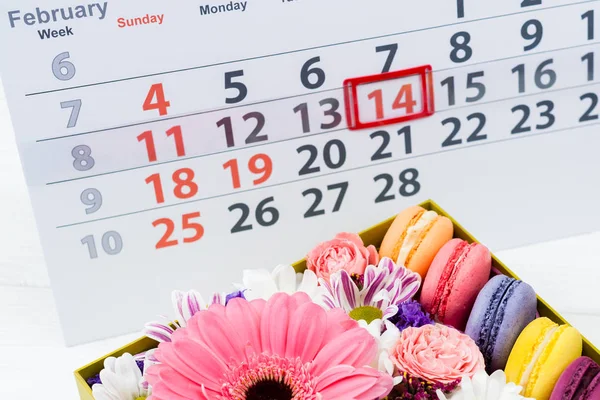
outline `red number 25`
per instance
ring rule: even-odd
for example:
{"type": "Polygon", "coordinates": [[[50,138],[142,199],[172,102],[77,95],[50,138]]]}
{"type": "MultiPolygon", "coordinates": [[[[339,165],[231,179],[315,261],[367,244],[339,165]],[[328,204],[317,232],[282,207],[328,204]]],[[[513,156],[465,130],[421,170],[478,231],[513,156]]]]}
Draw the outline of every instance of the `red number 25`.
{"type": "MultiPolygon", "coordinates": [[[[204,228],[200,223],[191,221],[193,219],[201,217],[200,212],[195,212],[182,215],[182,230],[190,230],[194,232],[193,236],[183,237],[183,243],[191,243],[200,240],[204,234],[204,228]]],[[[152,224],[155,228],[159,225],[165,225],[166,229],[165,233],[157,243],[155,247],[157,249],[178,245],[179,241],[176,239],[170,239],[175,230],[175,223],[170,218],[162,218],[153,222],[152,224]]]]}

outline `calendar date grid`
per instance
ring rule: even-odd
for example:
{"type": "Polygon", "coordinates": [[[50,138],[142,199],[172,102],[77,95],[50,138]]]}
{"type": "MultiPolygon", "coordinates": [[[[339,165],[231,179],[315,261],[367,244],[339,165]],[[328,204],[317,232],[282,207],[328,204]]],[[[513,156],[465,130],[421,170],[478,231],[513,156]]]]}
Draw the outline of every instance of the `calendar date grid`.
{"type": "MultiPolygon", "coordinates": [[[[228,207],[229,212],[242,211],[235,224],[230,230],[231,234],[240,233],[258,228],[267,228],[277,223],[281,216],[274,196],[268,196],[258,203],[254,209],[244,202],[238,202],[228,207]],[[252,223],[247,223],[253,212],[256,221],[252,223]]],[[[313,197],[310,207],[303,214],[303,218],[312,218],[324,215],[328,212],[334,213],[339,211],[343,205],[344,198],[350,188],[348,180],[326,185],[326,191],[317,187],[304,190],[301,194],[303,198],[313,197]],[[322,206],[324,192],[328,194],[333,190],[337,195],[332,209],[327,211],[322,206]]],[[[169,218],[160,218],[151,223],[154,227],[164,225],[166,230],[154,247],[158,250],[187,243],[194,243],[200,240],[205,233],[203,224],[193,220],[201,217],[201,211],[182,214],[183,223],[181,230],[188,230],[192,229],[195,234],[181,239],[171,239],[176,229],[176,222],[169,218]]],[[[427,156],[431,154],[420,154],[400,160],[383,161],[376,164],[360,166],[341,171],[333,171],[322,175],[298,179],[281,184],[243,190],[237,193],[246,193],[262,189],[267,189],[339,174],[343,172],[356,171],[383,165],[389,165],[427,156]]],[[[417,194],[420,190],[419,173],[417,169],[409,167],[402,170],[399,176],[400,182],[399,195],[408,198],[417,194]]],[[[200,199],[112,216],[89,221],[84,221],[60,226],[56,229],[68,228],[100,221],[111,220],[197,202],[204,200],[229,197],[234,193],[231,193],[204,199],[200,199]]],[[[376,204],[397,199],[392,187],[396,186],[394,175],[387,173],[380,173],[373,178],[374,183],[385,182],[385,187],[376,190],[377,196],[374,200],[376,204]]],[[[117,231],[107,231],[102,236],[99,244],[107,255],[115,255],[120,253],[123,247],[123,239],[117,231]]],[[[495,142],[503,142],[529,138],[561,132],[565,132],[600,125],[600,121],[589,124],[569,127],[548,131],[535,132],[527,135],[502,139],[495,142]]],[[[98,258],[98,251],[95,236],[92,234],[84,237],[81,241],[88,249],[90,259],[98,258]]],[[[468,147],[486,146],[491,142],[473,144],[468,147]]],[[[454,152],[459,148],[447,148],[442,152],[454,152]]]]}
{"type": "MultiPolygon", "coordinates": [[[[111,175],[141,169],[151,168],[166,164],[183,163],[195,159],[204,158],[226,153],[230,153],[251,148],[257,148],[293,141],[301,141],[312,137],[344,131],[348,131],[347,127],[341,127],[309,133],[280,140],[270,141],[263,143],[249,144],[242,147],[236,147],[214,152],[163,161],[156,161],[150,164],[145,164],[133,167],[82,176],[69,179],[47,182],[46,185],[57,185],[74,181],[81,181],[102,176],[111,175]]],[[[540,95],[540,93],[552,94],[570,90],[597,86],[600,82],[593,82],[583,84],[553,89],[547,89],[542,92],[526,93],[513,96],[456,106],[451,106],[438,109],[435,114],[439,114],[461,109],[478,107],[486,105],[540,95]]],[[[174,116],[160,121],[183,118],[186,116],[174,116]]],[[[257,103],[239,105],[238,107],[251,107],[257,103]]],[[[378,129],[373,128],[364,130],[364,132],[376,131],[378,129]]],[[[306,96],[313,93],[296,96],[293,97],[306,96]]],[[[208,111],[201,114],[203,114],[218,111],[208,111]]],[[[228,110],[224,108],[217,110],[219,111],[228,110]]],[[[432,156],[435,152],[427,153],[432,156]]],[[[460,68],[467,68],[467,65],[460,68]]],[[[333,90],[327,90],[328,93],[333,90]]]]}
{"type": "Polygon", "coordinates": [[[353,40],[346,41],[275,53],[216,63],[161,72],[92,83],[60,88],[27,93],[25,95],[26,97],[37,96],[46,94],[102,85],[117,83],[126,81],[179,73],[194,70],[245,62],[303,52],[307,52],[327,48],[362,42],[394,37],[420,32],[448,27],[456,26],[489,20],[555,9],[575,6],[588,3],[596,3],[600,0],[584,0],[567,4],[560,4],[554,6],[527,8],[533,6],[538,6],[542,4],[542,0],[525,0],[521,2],[521,10],[516,12],[508,13],[492,16],[467,20],[464,19],[464,0],[457,0],[457,14],[458,22],[394,33],[353,40]]]}
{"type": "MultiPolygon", "coordinates": [[[[110,127],[63,135],[57,135],[52,137],[37,139],[36,142],[44,142],[111,131],[128,127],[138,126],[198,115],[220,112],[241,107],[247,107],[305,96],[310,96],[319,93],[332,92],[341,89],[341,86],[336,87],[323,90],[315,90],[315,88],[308,88],[312,91],[280,97],[277,97],[259,101],[244,103],[241,99],[236,99],[237,104],[227,107],[220,107],[213,109],[170,116],[150,119],[145,121],[120,124],[110,127]]],[[[600,42],[594,41],[593,26],[587,42],[578,45],[538,51],[532,51],[535,47],[530,48],[524,53],[506,57],[498,58],[470,63],[466,60],[462,59],[458,60],[453,60],[456,65],[445,68],[433,69],[434,73],[466,68],[478,65],[483,65],[513,59],[529,57],[547,53],[566,51],[581,47],[594,46],[600,42]]],[[[394,57],[396,56],[397,48],[393,49],[383,45],[376,47],[376,52],[388,53],[383,72],[387,72],[394,57]]],[[[588,0],[580,2],[543,8],[537,8],[530,10],[493,17],[491,18],[497,18],[533,11],[540,11],[562,7],[574,6],[585,3],[591,3],[600,1],[600,0],[588,0]]],[[[455,43],[451,55],[451,59],[453,53],[469,48],[469,43],[455,43]]],[[[73,107],[72,116],[81,109],[81,103],[78,107],[71,105],[65,105],[65,107],[73,107]]],[[[234,61],[221,63],[218,65],[223,65],[246,61],[244,60],[234,61]]],[[[286,54],[311,50],[313,48],[281,53],[286,54]]],[[[403,32],[403,33],[387,35],[383,37],[408,34],[413,32],[403,32]]],[[[462,32],[458,32],[455,36],[460,40],[462,32]]],[[[593,9],[589,23],[593,24],[593,9]]],[[[234,89],[239,82],[231,82],[235,86],[229,86],[234,89]]],[[[360,41],[379,39],[378,37],[361,40],[360,41]]],[[[354,41],[340,43],[340,45],[356,42],[354,41]]],[[[73,88],[62,88],[57,91],[68,90],[73,88]]],[[[209,65],[198,68],[207,68],[214,65],[209,65]]],[[[474,21],[463,21],[461,23],[476,22],[474,21]]],[[[317,64],[314,63],[308,67],[312,67],[317,64]]],[[[306,69],[310,72],[312,68],[306,69]]],[[[128,80],[133,78],[127,78],[123,80],[128,80]]],[[[326,45],[325,47],[329,47],[332,45],[326,45]]],[[[167,72],[163,74],[168,74],[172,72],[167,72]]],[[[307,62],[304,67],[310,63],[307,62]]],[[[147,76],[139,76],[142,78],[147,76]]],[[[591,61],[593,65],[593,58],[591,61]]]]}
{"type": "MultiPolygon", "coordinates": [[[[308,176],[279,183],[244,189],[233,192],[229,192],[217,195],[174,203],[110,216],[71,223],[57,226],[56,228],[59,229],[102,221],[120,218],[153,211],[220,198],[225,198],[241,194],[274,188],[317,179],[380,166],[385,165],[407,162],[412,160],[450,152],[458,151],[500,143],[513,141],[521,139],[535,138],[541,136],[571,131],[600,125],[600,122],[592,122],[551,130],[547,130],[539,129],[526,135],[515,136],[489,141],[480,141],[477,138],[474,142],[462,147],[449,147],[454,143],[447,145],[441,150],[412,155],[406,155],[400,159],[373,162],[369,164],[321,173],[317,175],[308,176]]],[[[588,115],[589,120],[598,121],[598,114],[594,115],[588,115]]],[[[376,158],[377,154],[381,155],[382,147],[379,148],[371,158],[376,158]]],[[[418,177],[418,171],[411,168],[407,168],[402,171],[416,171],[416,177],[418,177]]],[[[446,138],[446,142],[452,141],[446,138]]],[[[378,136],[371,136],[372,139],[378,136]]],[[[406,196],[409,197],[416,193],[406,196]]]]}
{"type": "MultiPolygon", "coordinates": [[[[556,133],[598,125],[598,96],[595,91],[595,45],[594,12],[593,8],[582,13],[580,23],[587,27],[587,37],[583,36],[579,44],[539,50],[545,34],[543,22],[534,17],[519,25],[523,45],[522,54],[471,60],[474,51],[472,35],[466,30],[455,32],[449,39],[448,57],[454,65],[433,70],[440,79],[435,81],[436,96],[449,106],[438,108],[435,119],[365,130],[362,139],[372,148],[363,155],[371,161],[346,161],[350,157],[340,133],[350,133],[345,125],[341,86],[323,89],[326,73],[321,67],[319,55],[306,60],[300,71],[300,80],[307,92],[247,102],[248,87],[244,83],[244,67],[225,73],[226,106],[196,112],[168,115],[174,96],[167,98],[162,83],[153,83],[143,102],[143,110],[160,114],[159,118],[35,140],[41,143],[111,132],[127,128],[141,127],[136,141],[147,151],[148,163],[60,180],[45,181],[45,186],[55,186],[150,168],[145,181],[147,192],[140,195],[155,199],[154,206],[93,218],[103,205],[103,188],[87,187],[81,192],[80,200],[89,219],[57,225],[56,229],[63,229],[206,201],[255,192],[387,165],[406,164],[392,172],[382,172],[373,177],[373,202],[377,204],[417,195],[421,189],[419,170],[410,165],[410,160],[481,146],[556,133]],[[241,109],[248,110],[242,120],[256,124],[242,144],[234,133],[238,128],[232,116],[225,116],[216,123],[228,148],[197,155],[186,146],[185,133],[181,125],[186,118],[223,113],[241,109]],[[251,108],[302,98],[311,99],[299,104],[286,117],[295,124],[295,136],[272,141],[266,115],[251,108]],[[516,94],[497,98],[491,95],[486,81],[495,78],[488,70],[475,72],[474,67],[498,65],[509,60],[521,61],[511,71],[516,94]],[[270,182],[274,168],[274,152],[282,146],[297,141],[296,153],[305,159],[300,169],[274,183],[270,182]],[[488,117],[485,106],[505,102],[517,121],[500,137],[488,137],[488,117]],[[208,171],[193,168],[193,161],[231,154],[233,158],[209,167],[213,174],[225,174],[222,179],[229,182],[228,187],[209,194],[203,192],[203,175],[208,171]],[[583,108],[577,121],[557,123],[556,105],[561,102],[548,96],[561,92],[572,93],[573,102],[578,96],[583,108]],[[564,85],[558,78],[562,73],[560,56],[577,52],[582,70],[568,73],[584,76],[586,83],[564,85]],[[421,148],[413,136],[432,129],[441,138],[436,148],[421,148]],[[175,150],[176,158],[164,159],[156,154],[158,140],[175,150]],[[173,121],[168,129],[155,129],[155,124],[173,121]],[[526,62],[544,54],[546,60],[526,62]],[[173,165],[171,170],[155,167],[173,165]],[[450,111],[459,113],[444,118],[450,111]],[[452,77],[441,74],[453,71],[452,77]]],[[[598,2],[590,0],[544,7],[541,0],[522,0],[520,12],[466,20],[464,0],[457,0],[457,22],[401,32],[180,69],[28,93],[24,97],[36,97],[48,94],[246,62],[382,39],[525,14],[598,2]]],[[[165,226],[164,234],[155,244],[156,249],[197,242],[205,235],[201,209],[172,218],[158,218],[150,223],[154,227],[165,226]],[[183,230],[194,234],[178,240],[172,239],[173,232],[183,230]]],[[[269,195],[253,206],[239,201],[227,207],[231,214],[241,213],[230,234],[274,226],[281,216],[275,197],[269,195]],[[246,222],[254,216],[254,227],[246,222]]],[[[337,212],[343,208],[345,196],[354,189],[348,179],[340,176],[341,181],[304,190],[300,196],[313,201],[303,215],[305,219],[337,212]],[[324,210],[321,204],[326,196],[336,199],[332,209],[324,210]]],[[[124,240],[116,229],[97,235],[91,234],[80,239],[92,259],[121,253],[124,240]]],[[[73,167],[83,175],[93,171],[95,163],[90,147],[82,143],[72,149],[73,167]]],[[[54,76],[66,83],[76,72],[68,52],[59,54],[53,63],[54,76]]],[[[399,49],[398,44],[377,43],[374,49],[383,66],[381,73],[389,72],[399,49]]],[[[82,105],[81,99],[61,102],[61,108],[72,110],[67,128],[75,128],[82,105]]],[[[411,104],[412,95],[408,92],[401,105],[411,104]]]]}

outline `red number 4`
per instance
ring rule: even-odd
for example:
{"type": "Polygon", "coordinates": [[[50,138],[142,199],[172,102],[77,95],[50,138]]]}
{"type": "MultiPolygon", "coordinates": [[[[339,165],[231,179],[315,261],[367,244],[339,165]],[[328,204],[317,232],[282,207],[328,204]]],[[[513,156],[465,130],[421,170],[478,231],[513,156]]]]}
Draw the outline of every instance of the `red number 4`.
{"type": "Polygon", "coordinates": [[[160,116],[167,115],[167,110],[170,106],[170,102],[166,101],[163,87],[162,83],[158,83],[151,86],[142,107],[144,111],[154,110],[155,109],[159,111],[160,116]],[[153,100],[156,99],[156,101],[153,100]]]}
{"type": "MultiPolygon", "coordinates": [[[[190,221],[193,219],[201,217],[200,212],[193,212],[195,213],[184,214],[182,217],[182,230],[190,229],[195,233],[193,236],[183,238],[183,243],[191,243],[200,240],[204,234],[204,227],[199,223],[190,221]]],[[[152,224],[155,228],[159,225],[165,225],[166,229],[165,233],[157,243],[155,247],[157,249],[178,245],[179,241],[176,239],[170,239],[175,229],[175,224],[172,219],[162,218],[153,222],[152,224]]]]}
{"type": "MultiPolygon", "coordinates": [[[[405,84],[400,89],[392,105],[392,110],[402,109],[406,109],[406,114],[412,114],[417,103],[413,98],[412,84],[405,84]]],[[[382,89],[377,89],[368,95],[368,100],[374,99],[375,103],[376,117],[378,119],[384,119],[384,113],[382,89]]]]}

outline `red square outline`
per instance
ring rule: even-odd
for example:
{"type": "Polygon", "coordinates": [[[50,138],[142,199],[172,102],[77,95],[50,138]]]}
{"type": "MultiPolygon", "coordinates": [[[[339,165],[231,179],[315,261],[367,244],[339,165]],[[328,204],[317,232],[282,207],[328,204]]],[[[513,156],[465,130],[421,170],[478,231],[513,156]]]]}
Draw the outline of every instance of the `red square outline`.
{"type": "Polygon", "coordinates": [[[363,129],[413,120],[433,115],[435,111],[432,69],[431,65],[425,65],[403,70],[346,79],[343,84],[345,106],[348,129],[353,130],[363,129]],[[420,75],[421,81],[422,98],[424,106],[422,111],[418,113],[405,116],[364,123],[359,122],[358,117],[357,86],[362,84],[395,79],[405,76],[416,75],[420,75]]]}

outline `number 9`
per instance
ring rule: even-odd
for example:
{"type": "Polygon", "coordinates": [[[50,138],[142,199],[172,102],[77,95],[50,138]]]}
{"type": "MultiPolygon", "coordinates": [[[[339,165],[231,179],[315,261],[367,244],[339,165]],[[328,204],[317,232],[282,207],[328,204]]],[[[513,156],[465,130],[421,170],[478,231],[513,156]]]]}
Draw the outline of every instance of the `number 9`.
{"type": "Polygon", "coordinates": [[[91,206],[85,210],[86,214],[91,214],[97,211],[101,208],[102,204],[102,195],[97,189],[93,188],[85,189],[81,194],[80,198],[82,203],[85,205],[91,206]]]}
{"type": "Polygon", "coordinates": [[[543,25],[539,20],[533,19],[525,22],[521,29],[521,34],[523,39],[533,41],[525,46],[524,47],[524,51],[528,51],[533,49],[537,47],[540,43],[543,37],[543,25]],[[533,33],[530,32],[530,28],[531,26],[535,27],[533,33]]]}
{"type": "Polygon", "coordinates": [[[72,79],[75,75],[76,71],[74,64],[70,62],[65,60],[70,57],[70,52],[63,52],[55,57],[52,63],[52,70],[55,77],[60,80],[65,81],[72,79]]]}

